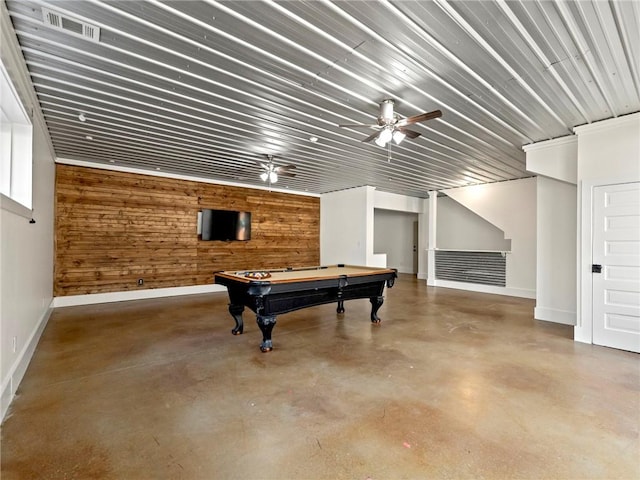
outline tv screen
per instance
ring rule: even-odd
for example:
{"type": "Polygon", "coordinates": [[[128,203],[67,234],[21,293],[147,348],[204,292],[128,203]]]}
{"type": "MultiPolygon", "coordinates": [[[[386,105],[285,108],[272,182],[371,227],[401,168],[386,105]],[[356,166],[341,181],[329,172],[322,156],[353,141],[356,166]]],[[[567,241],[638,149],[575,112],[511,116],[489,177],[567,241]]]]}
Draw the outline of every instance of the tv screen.
{"type": "Polygon", "coordinates": [[[207,209],[203,209],[201,221],[201,240],[217,240],[228,241],[232,240],[245,241],[250,240],[251,236],[251,212],[244,212],[221,210],[207,209]]]}

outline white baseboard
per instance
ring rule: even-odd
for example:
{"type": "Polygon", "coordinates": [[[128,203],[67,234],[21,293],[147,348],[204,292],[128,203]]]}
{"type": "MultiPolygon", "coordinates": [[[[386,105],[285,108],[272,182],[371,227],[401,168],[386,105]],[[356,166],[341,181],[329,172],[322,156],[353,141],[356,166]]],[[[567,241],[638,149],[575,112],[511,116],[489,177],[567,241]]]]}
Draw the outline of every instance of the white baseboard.
{"type": "Polygon", "coordinates": [[[52,304],[53,307],[61,307],[93,304],[135,300],[194,294],[221,292],[227,292],[226,287],[214,284],[208,285],[199,285],[184,287],[176,287],[153,289],[146,289],[131,291],[102,293],[98,294],[77,295],[60,297],[54,297],[52,304]]]}
{"type": "Polygon", "coordinates": [[[503,287],[470,283],[433,279],[427,279],[427,284],[431,286],[448,288],[485,293],[533,299],[537,298],[535,290],[507,287],[503,287]]]}
{"type": "Polygon", "coordinates": [[[536,306],[534,309],[534,317],[536,320],[540,320],[574,326],[576,325],[576,312],[567,311],[536,306]]]}
{"type": "Polygon", "coordinates": [[[0,397],[0,418],[4,420],[4,418],[13,399],[16,391],[25,373],[34,353],[43,331],[53,310],[50,306],[45,310],[43,314],[25,345],[18,355],[15,361],[11,366],[7,375],[2,382],[0,397]]]}

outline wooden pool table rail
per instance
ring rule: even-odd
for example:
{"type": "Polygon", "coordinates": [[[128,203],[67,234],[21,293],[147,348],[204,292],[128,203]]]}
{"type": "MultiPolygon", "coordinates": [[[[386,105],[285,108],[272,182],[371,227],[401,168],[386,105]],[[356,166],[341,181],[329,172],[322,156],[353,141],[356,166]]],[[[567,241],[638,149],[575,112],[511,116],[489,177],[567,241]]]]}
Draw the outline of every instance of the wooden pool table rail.
{"type": "Polygon", "coordinates": [[[247,283],[261,281],[276,283],[288,283],[310,281],[321,279],[336,278],[343,275],[350,277],[364,276],[376,273],[390,273],[395,270],[387,268],[357,266],[341,264],[325,266],[262,270],[259,271],[269,273],[271,276],[265,279],[258,279],[246,277],[245,274],[252,272],[254,270],[229,271],[215,272],[216,276],[226,277],[241,282],[247,283]]]}

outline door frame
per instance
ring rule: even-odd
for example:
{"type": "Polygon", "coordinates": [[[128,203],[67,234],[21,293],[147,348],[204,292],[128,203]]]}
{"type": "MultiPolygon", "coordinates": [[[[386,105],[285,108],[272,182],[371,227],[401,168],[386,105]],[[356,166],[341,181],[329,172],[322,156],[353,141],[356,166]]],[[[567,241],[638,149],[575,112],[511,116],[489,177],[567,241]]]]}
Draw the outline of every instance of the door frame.
{"type": "Polygon", "coordinates": [[[640,182],[640,178],[617,177],[603,179],[581,180],[578,184],[578,202],[579,208],[578,217],[577,288],[578,294],[576,324],[574,328],[574,341],[593,344],[593,279],[591,270],[593,246],[593,220],[594,209],[593,200],[595,187],[640,182]]]}

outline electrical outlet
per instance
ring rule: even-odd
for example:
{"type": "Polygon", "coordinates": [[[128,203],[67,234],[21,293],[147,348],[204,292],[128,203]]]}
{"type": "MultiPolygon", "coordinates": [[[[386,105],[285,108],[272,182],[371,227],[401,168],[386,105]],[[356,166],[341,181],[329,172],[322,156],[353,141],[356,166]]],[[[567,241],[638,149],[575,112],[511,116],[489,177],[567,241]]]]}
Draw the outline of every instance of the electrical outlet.
{"type": "Polygon", "coordinates": [[[137,281],[137,285],[140,286],[142,286],[144,284],[144,280],[141,278],[140,277],[137,281]]]}
{"type": "Polygon", "coordinates": [[[17,337],[15,336],[13,336],[12,341],[12,349],[13,353],[16,353],[17,347],[17,337]]]}

